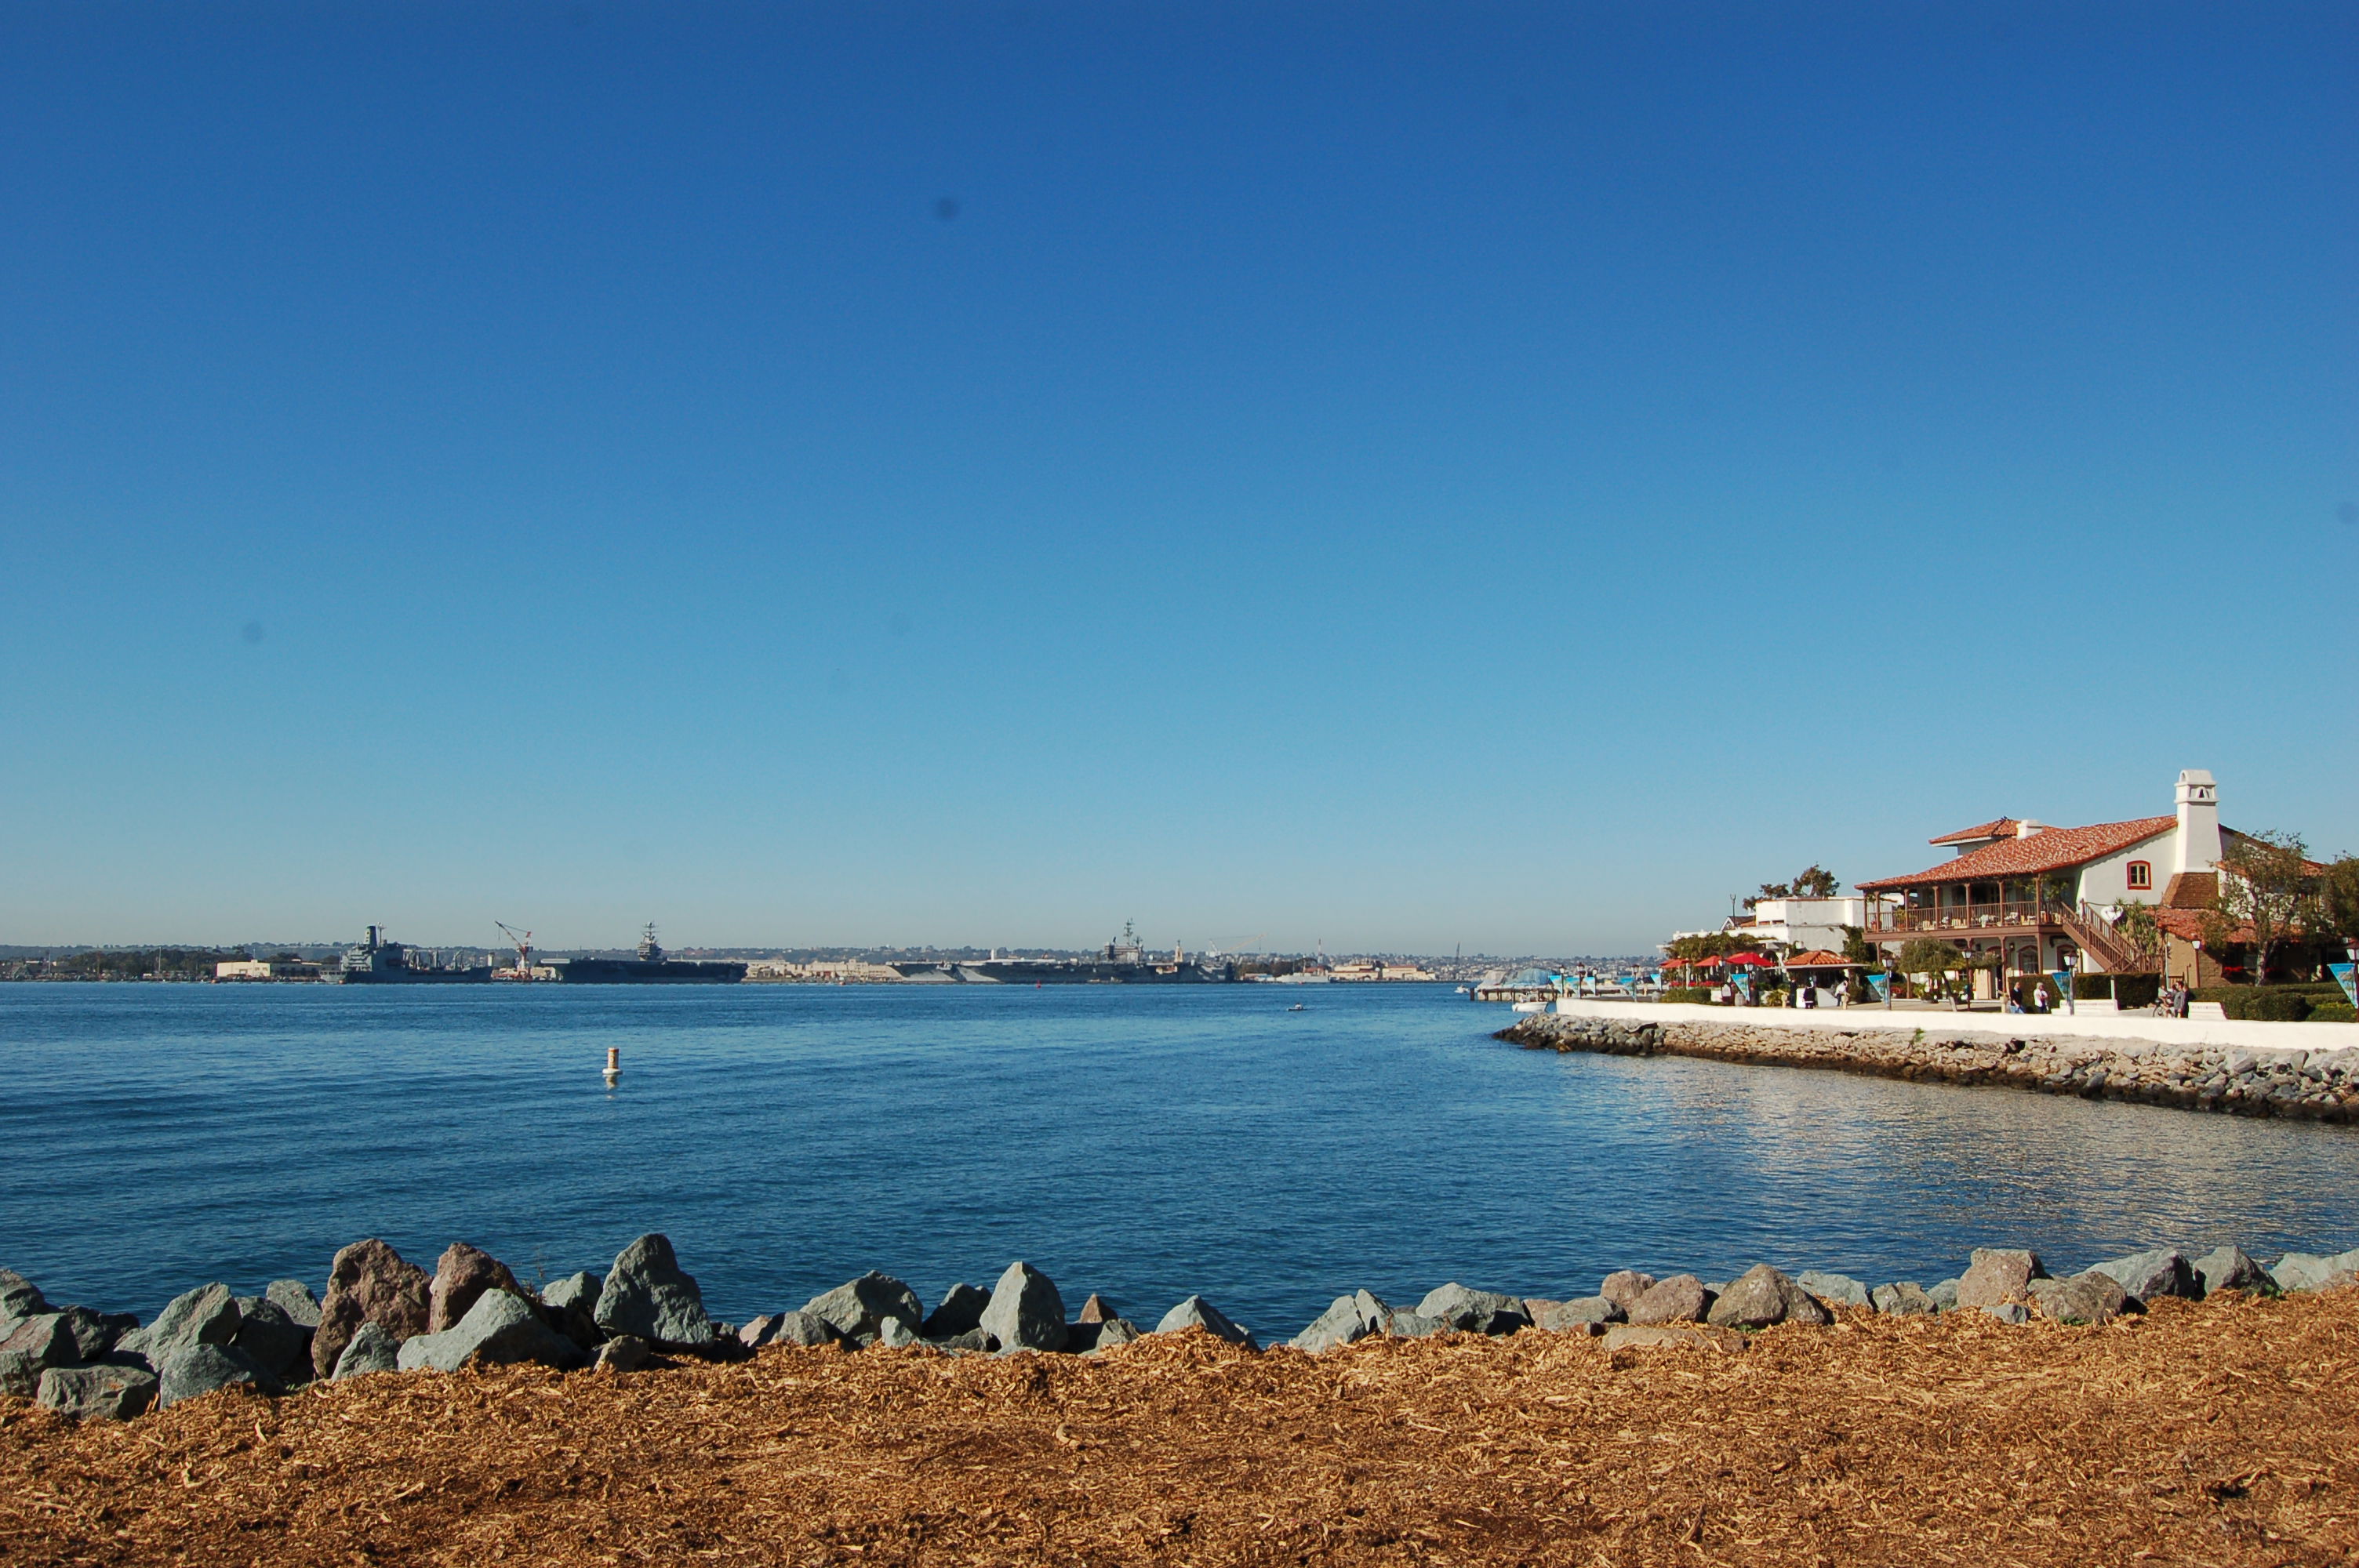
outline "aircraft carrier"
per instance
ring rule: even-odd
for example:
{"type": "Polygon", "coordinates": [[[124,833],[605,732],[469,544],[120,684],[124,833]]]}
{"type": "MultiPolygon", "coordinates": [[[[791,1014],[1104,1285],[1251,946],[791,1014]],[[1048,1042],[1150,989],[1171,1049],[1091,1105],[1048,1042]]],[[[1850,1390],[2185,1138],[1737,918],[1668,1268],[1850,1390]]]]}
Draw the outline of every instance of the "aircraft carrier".
{"type": "Polygon", "coordinates": [[[584,957],[560,961],[554,966],[560,980],[568,983],[620,984],[730,984],[743,981],[748,966],[743,961],[673,959],[668,957],[657,939],[655,925],[647,925],[633,958],[584,957]]]}
{"type": "Polygon", "coordinates": [[[924,983],[969,983],[1029,985],[1063,984],[1190,984],[1235,982],[1238,978],[1234,963],[1187,958],[1176,945],[1168,961],[1155,959],[1144,951],[1127,925],[1121,938],[1108,943],[1103,953],[1087,958],[1018,958],[893,963],[905,979],[924,983]]]}

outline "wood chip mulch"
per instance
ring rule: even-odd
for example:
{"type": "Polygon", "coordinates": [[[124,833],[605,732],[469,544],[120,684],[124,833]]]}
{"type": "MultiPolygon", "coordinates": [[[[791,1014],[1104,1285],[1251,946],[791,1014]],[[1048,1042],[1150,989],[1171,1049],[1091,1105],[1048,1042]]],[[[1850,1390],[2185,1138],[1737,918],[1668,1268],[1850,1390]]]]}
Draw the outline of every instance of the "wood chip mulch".
{"type": "Polygon", "coordinates": [[[2102,1328],[1853,1315],[1832,1329],[1772,1329],[1736,1356],[1686,1349],[1603,1352],[1595,1341],[1548,1335],[1366,1343],[1322,1357],[1240,1352],[1196,1335],[1151,1338],[1095,1359],[774,1348],[745,1363],[564,1376],[535,1368],[375,1377],[273,1401],[228,1391],[127,1423],[73,1426],[20,1400],[0,1401],[0,1561],[14,1565],[182,1562],[195,1563],[1283,1563],[2325,1564],[2359,1559],[2359,1291],[2288,1300],[2172,1303],[2102,1328]]]}

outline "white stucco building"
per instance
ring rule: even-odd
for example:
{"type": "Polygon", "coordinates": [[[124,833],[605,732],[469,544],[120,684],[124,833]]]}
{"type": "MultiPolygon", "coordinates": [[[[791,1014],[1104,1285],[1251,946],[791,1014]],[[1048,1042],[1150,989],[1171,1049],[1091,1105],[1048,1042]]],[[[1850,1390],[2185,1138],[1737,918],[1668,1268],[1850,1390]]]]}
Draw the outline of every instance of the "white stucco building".
{"type": "Polygon", "coordinates": [[[1843,950],[1847,938],[1846,927],[1858,928],[1864,925],[1867,900],[1860,895],[1813,898],[1763,898],[1742,918],[1730,922],[1728,932],[1750,937],[1780,954],[1815,949],[1843,950]]]}
{"type": "MultiPolygon", "coordinates": [[[[1891,953],[1913,936],[1930,935],[1974,952],[1997,953],[2005,973],[2027,973],[2076,966],[2093,973],[2140,967],[2140,958],[2112,933],[2111,923],[2122,905],[2132,903],[2192,907],[2212,898],[2223,845],[2238,836],[2220,824],[2216,783],[2207,770],[2186,770],[2178,775],[2174,814],[2067,828],[2005,816],[1929,841],[1953,849],[1952,859],[1922,871],[1859,883],[1868,903],[1862,922],[1868,940],[1891,953]]],[[[1996,983],[1984,972],[1977,985],[1996,983]]]]}

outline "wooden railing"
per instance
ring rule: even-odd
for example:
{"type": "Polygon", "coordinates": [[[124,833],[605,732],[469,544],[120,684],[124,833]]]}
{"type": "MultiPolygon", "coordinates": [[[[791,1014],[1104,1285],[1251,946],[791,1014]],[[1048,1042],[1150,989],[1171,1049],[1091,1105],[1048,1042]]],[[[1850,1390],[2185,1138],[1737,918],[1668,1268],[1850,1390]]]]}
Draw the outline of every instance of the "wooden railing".
{"type": "Polygon", "coordinates": [[[1971,934],[1977,931],[2008,928],[2066,925],[2072,912],[2056,901],[2023,899],[1921,907],[1887,906],[1868,912],[1866,935],[1932,933],[1971,934]]]}

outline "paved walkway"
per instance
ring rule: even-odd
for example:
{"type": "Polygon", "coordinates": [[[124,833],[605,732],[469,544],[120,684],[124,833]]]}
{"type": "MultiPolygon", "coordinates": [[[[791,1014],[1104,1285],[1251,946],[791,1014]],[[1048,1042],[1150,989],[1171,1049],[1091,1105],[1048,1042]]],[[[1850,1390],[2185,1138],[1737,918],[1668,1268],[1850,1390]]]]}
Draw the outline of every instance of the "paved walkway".
{"type": "Polygon", "coordinates": [[[1704,1005],[1616,1001],[1564,998],[1551,1010],[1560,1016],[1634,1022],[1716,1023],[1773,1028],[1919,1031],[1985,1033],[2010,1038],[2064,1036],[2182,1046],[2212,1046],[2255,1050],[2310,1052],[2359,1050],[2359,1023],[2279,1022],[2163,1018],[2139,1013],[2094,1012],[2036,1014],[1956,1011],[1931,1006],[1886,1008],[1880,1004],[1863,1004],[1845,1009],[1729,1008],[1704,1005]]]}

